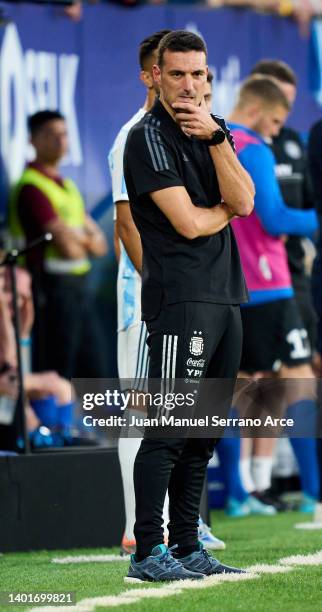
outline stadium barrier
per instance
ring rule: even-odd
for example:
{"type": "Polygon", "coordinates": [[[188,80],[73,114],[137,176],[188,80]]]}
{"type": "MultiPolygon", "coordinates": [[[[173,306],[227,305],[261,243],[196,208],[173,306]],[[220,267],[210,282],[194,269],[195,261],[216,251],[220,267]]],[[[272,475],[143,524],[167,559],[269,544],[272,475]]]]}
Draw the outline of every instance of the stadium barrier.
{"type": "Polygon", "coordinates": [[[98,547],[111,547],[120,543],[124,524],[124,505],[121,478],[118,457],[116,449],[95,450],[77,451],[34,454],[26,456],[0,456],[0,548],[1,552],[9,552],[98,547]]]}
{"type": "MultiPolygon", "coordinates": [[[[117,449],[78,450],[46,452],[24,456],[0,456],[0,552],[16,552],[36,550],[66,550],[76,548],[100,548],[118,546],[121,541],[125,520],[123,492],[117,449]]],[[[200,509],[204,520],[209,521],[207,489],[205,484],[200,509]]]]}

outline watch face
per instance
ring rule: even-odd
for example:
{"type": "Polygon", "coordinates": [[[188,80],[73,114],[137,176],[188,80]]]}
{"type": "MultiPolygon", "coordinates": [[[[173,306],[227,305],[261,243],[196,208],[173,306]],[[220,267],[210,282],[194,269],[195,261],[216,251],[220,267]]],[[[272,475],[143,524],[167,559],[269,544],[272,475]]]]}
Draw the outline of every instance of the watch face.
{"type": "Polygon", "coordinates": [[[211,141],[215,144],[219,144],[223,143],[225,139],[225,135],[224,131],[220,128],[215,131],[214,131],[211,141]]]}

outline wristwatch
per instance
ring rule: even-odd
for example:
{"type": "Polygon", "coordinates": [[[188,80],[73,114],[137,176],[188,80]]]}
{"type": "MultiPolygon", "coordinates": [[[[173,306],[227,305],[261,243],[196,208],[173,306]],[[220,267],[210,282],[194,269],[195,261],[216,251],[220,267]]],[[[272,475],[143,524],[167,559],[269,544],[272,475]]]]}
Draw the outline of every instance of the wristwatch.
{"type": "Polygon", "coordinates": [[[218,145],[223,143],[226,137],[224,130],[223,131],[220,127],[213,131],[211,138],[205,141],[208,146],[218,145]]]}

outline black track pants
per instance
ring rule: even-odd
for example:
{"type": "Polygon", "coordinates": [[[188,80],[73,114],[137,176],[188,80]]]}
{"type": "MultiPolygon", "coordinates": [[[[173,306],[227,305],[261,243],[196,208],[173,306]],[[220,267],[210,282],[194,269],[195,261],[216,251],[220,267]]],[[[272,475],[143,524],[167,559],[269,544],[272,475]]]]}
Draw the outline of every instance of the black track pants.
{"type": "MultiPolygon", "coordinates": [[[[239,306],[224,305],[196,302],[186,302],[167,306],[161,310],[157,318],[147,323],[149,334],[148,340],[150,361],[149,378],[155,386],[157,378],[164,391],[177,390],[179,378],[181,386],[186,381],[189,392],[197,388],[197,382],[200,378],[227,379],[228,385],[228,407],[231,398],[240,362],[242,339],[242,333],[239,306]]],[[[152,439],[146,432],[134,465],[134,480],[136,499],[136,522],[134,530],[137,544],[137,554],[141,558],[149,555],[153,547],[163,542],[162,515],[164,500],[168,488],[169,494],[169,546],[176,544],[183,546],[195,545],[198,540],[197,534],[200,500],[207,464],[212,455],[215,444],[215,438],[201,438],[173,437],[152,439]]],[[[216,398],[214,398],[213,414],[216,414],[216,398]]],[[[227,384],[225,391],[227,397],[227,384]]]]}

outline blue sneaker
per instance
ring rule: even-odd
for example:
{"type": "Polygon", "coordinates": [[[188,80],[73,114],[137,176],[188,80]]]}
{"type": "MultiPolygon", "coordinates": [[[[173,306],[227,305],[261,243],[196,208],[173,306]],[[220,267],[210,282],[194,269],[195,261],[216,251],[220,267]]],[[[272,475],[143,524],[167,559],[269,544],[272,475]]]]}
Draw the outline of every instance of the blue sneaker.
{"type": "Polygon", "coordinates": [[[241,502],[235,498],[231,497],[228,497],[227,500],[226,505],[225,512],[229,517],[233,518],[237,518],[244,517],[250,515],[250,509],[247,504],[247,501],[241,502]]]}
{"type": "Polygon", "coordinates": [[[184,568],[182,563],[171,555],[171,551],[178,546],[168,548],[165,544],[161,544],[153,548],[150,556],[139,562],[136,561],[135,553],[131,555],[131,561],[128,574],[123,580],[128,583],[149,582],[164,582],[180,580],[196,580],[205,578],[203,573],[198,573],[184,568]]]}
{"type": "Polygon", "coordinates": [[[277,511],[272,505],[266,504],[253,495],[249,495],[243,503],[231,497],[227,499],[226,514],[232,518],[238,518],[251,515],[257,515],[272,516],[276,515],[277,511]]]}
{"type": "Polygon", "coordinates": [[[180,558],[182,565],[188,570],[194,572],[198,572],[206,576],[217,574],[223,574],[230,573],[243,574],[247,571],[238,568],[227,566],[222,564],[203,548],[203,546],[199,541],[199,550],[192,553],[184,558],[180,558]]]}
{"type": "Polygon", "coordinates": [[[265,503],[259,499],[254,495],[249,495],[245,503],[249,506],[250,514],[262,515],[267,516],[273,516],[277,514],[277,510],[273,505],[265,503]]]}
{"type": "Polygon", "coordinates": [[[39,427],[29,433],[30,444],[33,449],[37,449],[49,447],[63,447],[64,444],[62,439],[57,438],[57,434],[50,429],[45,426],[41,425],[39,427]]]}
{"type": "Polygon", "coordinates": [[[214,536],[212,532],[210,527],[203,521],[201,517],[199,517],[198,526],[198,538],[201,543],[208,549],[213,550],[225,550],[226,546],[225,542],[214,536]]]}
{"type": "Polygon", "coordinates": [[[316,505],[317,505],[317,501],[315,498],[303,493],[300,505],[298,509],[300,512],[307,513],[314,513],[316,505]]]}

